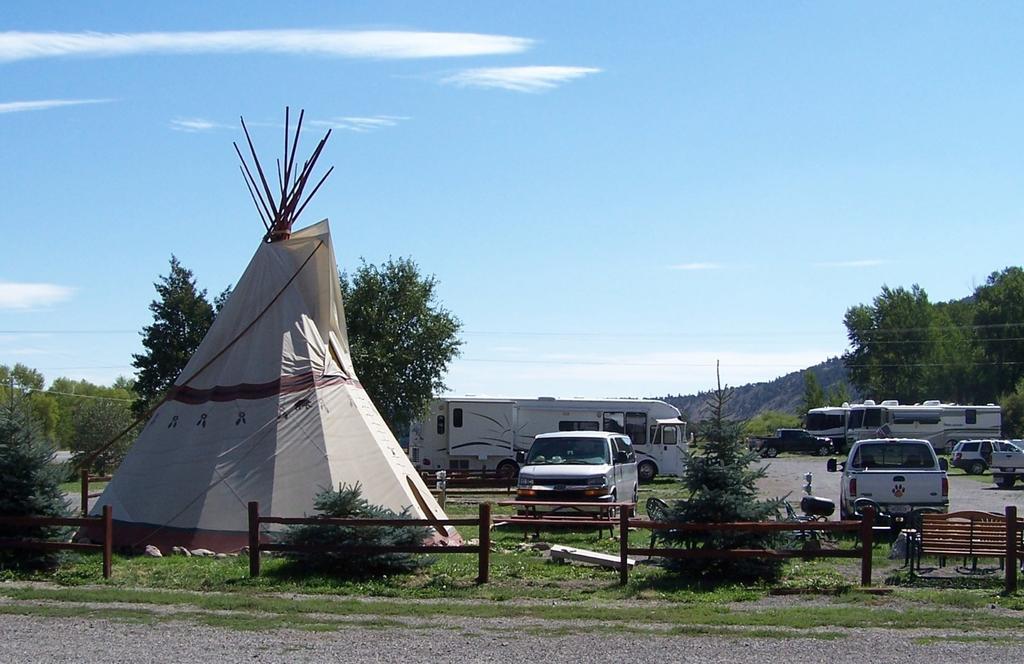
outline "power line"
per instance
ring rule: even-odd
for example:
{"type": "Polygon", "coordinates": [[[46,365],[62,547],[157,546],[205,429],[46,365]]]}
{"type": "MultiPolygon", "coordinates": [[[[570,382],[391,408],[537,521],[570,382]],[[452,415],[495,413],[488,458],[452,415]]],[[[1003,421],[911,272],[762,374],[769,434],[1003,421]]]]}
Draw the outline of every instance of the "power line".
{"type": "MultiPolygon", "coordinates": [[[[722,332],[708,330],[691,332],[638,333],[620,332],[570,331],[465,330],[460,333],[464,336],[493,336],[550,337],[637,338],[749,338],[809,336],[834,336],[836,331],[787,331],[778,329],[744,333],[722,332]]],[[[1017,327],[1024,328],[1024,322],[965,325],[950,325],[927,327],[913,327],[866,330],[862,333],[867,336],[897,333],[960,330],[1004,329],[1017,327]]],[[[139,330],[113,329],[20,329],[0,330],[0,335],[33,334],[61,335],[120,334],[137,334],[139,330]]],[[[1020,336],[1008,340],[1024,340],[1020,336]]]]}
{"type": "MultiPolygon", "coordinates": [[[[696,367],[715,367],[715,363],[626,362],[606,361],[566,360],[537,360],[515,359],[473,358],[460,358],[454,361],[481,363],[512,364],[567,365],[600,366],[635,366],[691,368],[696,367]]],[[[870,367],[881,368],[938,367],[949,366],[993,366],[1020,365],[1024,362],[1010,361],[1006,362],[971,362],[967,363],[945,362],[902,363],[882,364],[864,364],[844,365],[848,368],[870,367]]],[[[724,363],[726,367],[739,368],[786,368],[807,369],[801,365],[775,363],[761,364],[742,363],[738,364],[724,363]]]]}

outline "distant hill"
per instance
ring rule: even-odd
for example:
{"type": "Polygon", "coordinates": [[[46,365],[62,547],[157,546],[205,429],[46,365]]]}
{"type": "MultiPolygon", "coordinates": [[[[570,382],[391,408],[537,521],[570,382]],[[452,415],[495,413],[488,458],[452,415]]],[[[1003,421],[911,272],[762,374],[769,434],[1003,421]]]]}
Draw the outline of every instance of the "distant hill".
{"type": "MultiPolygon", "coordinates": [[[[845,383],[850,394],[854,396],[858,393],[849,382],[846,370],[840,358],[835,357],[805,370],[790,373],[768,382],[754,383],[733,387],[734,395],[728,404],[727,417],[732,420],[746,420],[768,410],[798,414],[804,391],[804,371],[812,371],[826,393],[837,384],[845,383]]],[[[699,421],[708,416],[707,401],[709,392],[702,392],[695,395],[670,395],[659,398],[679,408],[690,421],[699,421]]]]}

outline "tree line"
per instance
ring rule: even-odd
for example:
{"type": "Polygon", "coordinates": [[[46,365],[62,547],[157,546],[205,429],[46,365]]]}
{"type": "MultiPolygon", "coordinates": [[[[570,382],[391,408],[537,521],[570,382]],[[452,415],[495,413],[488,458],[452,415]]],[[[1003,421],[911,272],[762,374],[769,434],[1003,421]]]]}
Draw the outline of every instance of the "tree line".
{"type": "Polygon", "coordinates": [[[870,304],[859,304],[848,309],[844,318],[850,349],[842,356],[851,381],[863,397],[877,400],[896,399],[903,403],[915,403],[930,399],[967,404],[999,403],[1003,407],[1004,435],[1019,436],[1024,428],[1024,269],[1015,266],[993,273],[966,298],[941,302],[931,302],[925,290],[916,284],[909,288],[884,286],[870,304]]]}

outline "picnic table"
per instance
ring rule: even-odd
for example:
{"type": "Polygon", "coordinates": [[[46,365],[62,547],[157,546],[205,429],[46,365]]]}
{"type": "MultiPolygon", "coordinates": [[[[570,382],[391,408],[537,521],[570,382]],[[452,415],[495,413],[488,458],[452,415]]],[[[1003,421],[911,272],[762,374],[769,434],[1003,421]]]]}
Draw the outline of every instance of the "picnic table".
{"type": "Polygon", "coordinates": [[[502,524],[532,529],[538,537],[543,526],[563,528],[572,526],[581,527],[597,527],[600,536],[606,528],[613,537],[619,509],[629,509],[631,514],[635,512],[635,503],[629,502],[543,501],[506,500],[497,502],[498,507],[516,507],[516,514],[511,516],[495,516],[494,521],[496,525],[502,524]]]}

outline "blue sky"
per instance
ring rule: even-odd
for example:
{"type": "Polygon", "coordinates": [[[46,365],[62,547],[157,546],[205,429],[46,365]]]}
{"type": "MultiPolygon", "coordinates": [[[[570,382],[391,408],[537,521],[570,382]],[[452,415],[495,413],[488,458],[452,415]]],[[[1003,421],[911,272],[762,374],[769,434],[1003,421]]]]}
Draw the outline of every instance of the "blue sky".
{"type": "Polygon", "coordinates": [[[728,384],[770,379],[844,351],[843,312],[889,286],[921,284],[934,301],[965,296],[995,270],[1020,262],[1024,136],[1022,126],[1024,5],[1017,3],[497,3],[270,3],[246,1],[139,8],[139,3],[7,4],[0,19],[0,224],[6,237],[0,271],[0,363],[38,366],[49,379],[62,375],[104,382],[128,373],[157,279],[175,253],[213,295],[238,278],[261,238],[262,228],[242,181],[231,142],[242,138],[237,116],[244,114],[265,161],[278,156],[283,106],[307,109],[306,147],[326,125],[336,128],[321,162],[337,167],[304,215],[306,224],[330,217],[341,269],[408,255],[440,280],[440,300],[464,321],[464,351],[446,380],[455,393],[640,396],[690,392],[712,386],[716,358],[728,384]]]}

